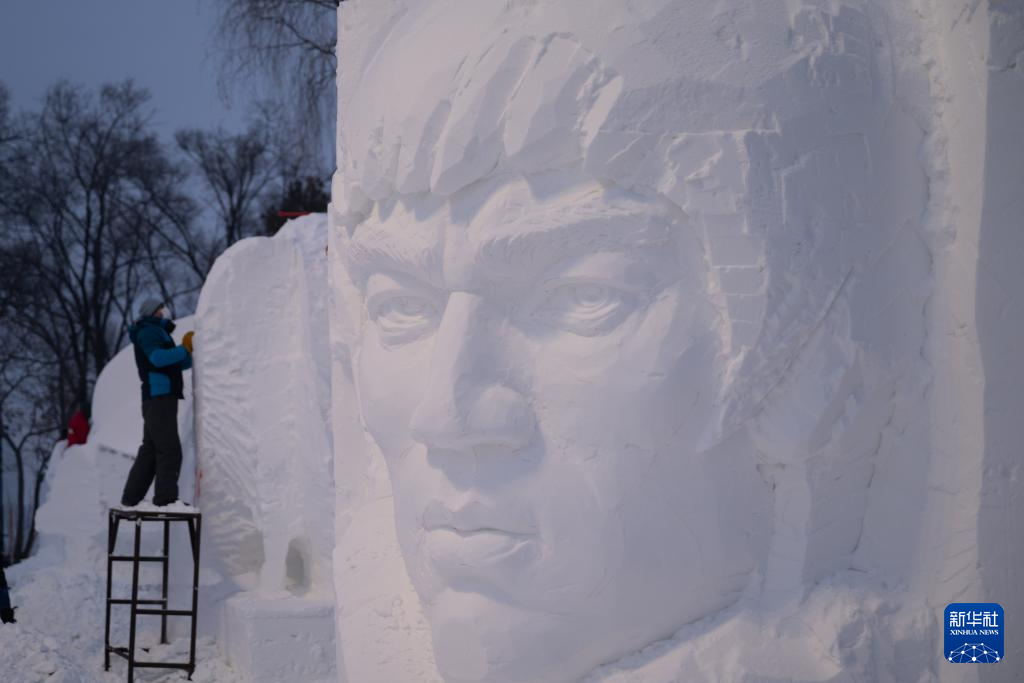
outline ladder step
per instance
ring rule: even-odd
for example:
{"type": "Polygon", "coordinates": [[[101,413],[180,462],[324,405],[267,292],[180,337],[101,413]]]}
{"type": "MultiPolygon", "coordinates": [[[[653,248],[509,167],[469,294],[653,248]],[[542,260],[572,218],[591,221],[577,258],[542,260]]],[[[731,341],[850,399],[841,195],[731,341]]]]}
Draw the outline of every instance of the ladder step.
{"type": "MultiPolygon", "coordinates": [[[[167,557],[160,555],[153,556],[139,556],[137,561],[148,562],[161,562],[166,561],[167,557]]],[[[109,558],[112,561],[127,561],[131,562],[137,560],[133,556],[119,555],[110,555],[109,558]]]]}
{"type": "Polygon", "coordinates": [[[152,615],[183,616],[193,616],[193,612],[189,610],[152,609],[137,609],[135,614],[142,615],[152,615]]]}
{"type": "Polygon", "coordinates": [[[137,667],[158,668],[191,670],[192,666],[188,663],[156,662],[135,661],[134,665],[137,667]]]}
{"type": "MultiPolygon", "coordinates": [[[[166,600],[162,599],[138,599],[134,602],[137,604],[166,604],[166,600]]],[[[121,605],[128,605],[132,604],[132,600],[130,598],[122,599],[108,599],[108,603],[114,605],[114,604],[121,605]]]]}
{"type": "Polygon", "coordinates": [[[197,510],[186,512],[128,511],[111,509],[111,519],[115,519],[127,521],[135,520],[146,521],[188,521],[197,519],[201,517],[201,512],[197,510]]]}

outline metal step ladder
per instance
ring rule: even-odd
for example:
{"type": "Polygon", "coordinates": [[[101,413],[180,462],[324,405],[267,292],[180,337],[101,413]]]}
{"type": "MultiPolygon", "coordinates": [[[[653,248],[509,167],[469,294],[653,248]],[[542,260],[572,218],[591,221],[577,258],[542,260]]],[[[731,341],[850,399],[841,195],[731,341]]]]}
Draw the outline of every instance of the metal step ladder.
{"type": "Polygon", "coordinates": [[[128,661],[128,683],[133,683],[135,668],[154,668],[187,670],[189,681],[195,670],[195,663],[200,555],[201,515],[198,510],[194,512],[171,512],[113,508],[109,511],[108,528],[108,548],[104,668],[109,672],[111,653],[122,657],[128,661]],[[137,621],[139,615],[161,616],[160,644],[167,644],[167,617],[182,616],[191,618],[191,636],[188,662],[160,662],[140,661],[135,658],[137,621]],[[187,523],[194,568],[193,573],[191,610],[173,610],[168,608],[168,591],[170,531],[172,521],[187,523]],[[162,571],[161,598],[139,598],[139,581],[140,565],[144,563],[160,563],[162,571]],[[110,645],[112,605],[126,605],[130,606],[129,642],[127,647],[110,645]],[[163,524],[162,555],[142,555],[142,522],[154,522],[163,524]],[[113,569],[115,562],[128,562],[132,564],[131,598],[116,598],[112,596],[113,569]],[[115,555],[119,526],[122,521],[134,523],[134,537],[133,552],[128,555],[115,555]]]}

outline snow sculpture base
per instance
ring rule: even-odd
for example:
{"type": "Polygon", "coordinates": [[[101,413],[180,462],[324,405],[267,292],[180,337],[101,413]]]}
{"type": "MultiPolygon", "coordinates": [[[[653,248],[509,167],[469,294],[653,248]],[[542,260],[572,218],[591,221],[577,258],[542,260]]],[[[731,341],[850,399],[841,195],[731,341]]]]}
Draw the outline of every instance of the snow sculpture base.
{"type": "Polygon", "coordinates": [[[247,592],[233,596],[225,604],[222,639],[225,657],[243,679],[255,683],[278,683],[282,681],[304,681],[310,683],[334,683],[337,679],[334,657],[334,607],[331,598],[270,597],[247,592]]]}

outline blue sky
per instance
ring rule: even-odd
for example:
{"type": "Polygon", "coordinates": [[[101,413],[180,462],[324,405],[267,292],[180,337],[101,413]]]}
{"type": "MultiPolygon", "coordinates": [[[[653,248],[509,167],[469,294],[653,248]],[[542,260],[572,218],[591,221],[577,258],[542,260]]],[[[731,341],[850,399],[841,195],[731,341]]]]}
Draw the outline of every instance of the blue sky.
{"type": "Polygon", "coordinates": [[[152,92],[153,125],[162,136],[170,136],[177,128],[222,126],[237,130],[244,125],[247,100],[253,94],[238,93],[229,108],[218,92],[218,60],[213,36],[217,9],[216,0],[0,0],[0,78],[12,93],[12,110],[34,108],[52,83],[61,77],[90,87],[131,78],[152,92]]]}

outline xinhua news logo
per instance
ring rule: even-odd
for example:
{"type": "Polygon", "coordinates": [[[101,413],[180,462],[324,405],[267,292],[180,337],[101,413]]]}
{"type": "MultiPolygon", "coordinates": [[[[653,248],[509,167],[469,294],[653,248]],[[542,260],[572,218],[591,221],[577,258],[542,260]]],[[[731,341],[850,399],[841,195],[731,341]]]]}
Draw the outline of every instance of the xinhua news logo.
{"type": "Polygon", "coordinates": [[[947,661],[953,663],[979,664],[1000,662],[1004,655],[1004,609],[997,603],[952,603],[945,608],[945,619],[944,654],[947,661]]]}

